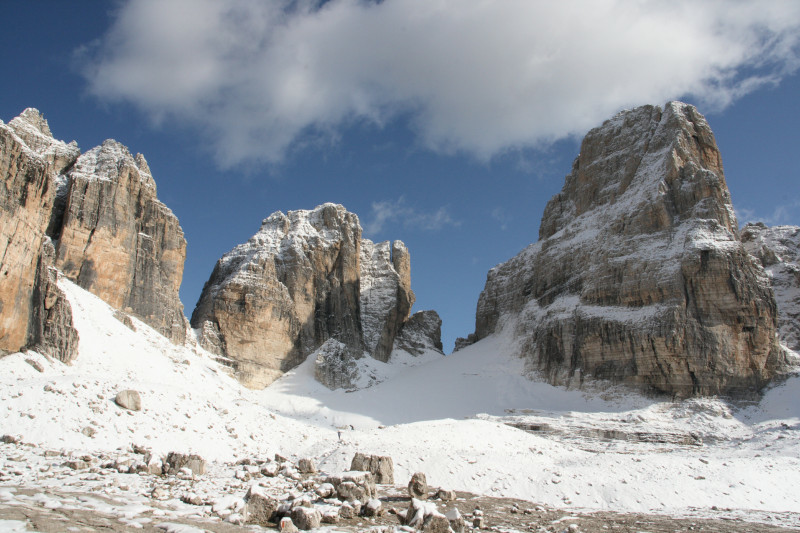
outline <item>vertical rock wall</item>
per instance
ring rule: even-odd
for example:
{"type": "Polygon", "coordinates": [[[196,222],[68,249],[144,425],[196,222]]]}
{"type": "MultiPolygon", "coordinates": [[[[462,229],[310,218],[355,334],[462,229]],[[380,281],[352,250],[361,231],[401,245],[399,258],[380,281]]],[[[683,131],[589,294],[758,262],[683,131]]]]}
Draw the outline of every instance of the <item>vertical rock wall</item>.
{"type": "Polygon", "coordinates": [[[540,228],[540,240],[514,258],[490,271],[478,304],[475,338],[480,339],[505,327],[511,327],[531,368],[554,383],[580,382],[589,376],[679,395],[753,392],[766,383],[782,366],[785,356],[776,341],[776,303],[763,269],[746,252],[740,240],[719,153],[707,121],[690,105],[672,102],[662,109],[648,105],[620,114],[588,133],[562,191],[547,204],[540,228]]]}
{"type": "Polygon", "coordinates": [[[115,308],[134,314],[176,343],[184,342],[186,327],[179,292],[186,252],[186,243],[177,218],[156,196],[156,186],[144,157],[140,153],[134,158],[124,146],[113,140],[108,141],[80,156],[68,175],[64,209],[59,229],[56,265],[70,279],[99,297],[115,308]]]}
{"type": "Polygon", "coordinates": [[[76,143],[66,144],[53,138],[46,121],[36,109],[28,109],[8,124],[0,123],[0,175],[3,179],[0,191],[0,350],[8,352],[30,347],[68,363],[77,354],[77,335],[73,329],[69,305],[57,285],[59,268],[69,278],[102,298],[114,307],[134,314],[176,342],[184,342],[186,323],[178,294],[182,275],[186,244],[176,217],[156,197],[156,187],[146,162],[140,154],[133,158],[124,146],[111,140],[81,156],[76,143]]]}
{"type": "MultiPolygon", "coordinates": [[[[74,163],[79,151],[75,142],[68,145],[54,139],[44,118],[35,109],[28,109],[8,124],[0,123],[0,228],[0,349],[7,352],[19,350],[30,343],[30,330],[41,331],[30,319],[37,301],[36,295],[47,291],[41,284],[48,283],[42,253],[45,237],[55,199],[56,177],[74,163]]],[[[34,342],[42,340],[34,334],[34,342]]]]}

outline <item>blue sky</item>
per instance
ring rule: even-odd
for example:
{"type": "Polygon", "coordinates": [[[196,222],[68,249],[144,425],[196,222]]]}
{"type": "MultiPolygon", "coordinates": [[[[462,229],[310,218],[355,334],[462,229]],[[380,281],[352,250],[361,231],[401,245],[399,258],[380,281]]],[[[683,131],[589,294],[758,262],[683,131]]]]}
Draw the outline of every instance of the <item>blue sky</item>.
{"type": "Polygon", "coordinates": [[[340,203],[359,215],[367,237],[376,241],[401,239],[411,250],[415,310],[436,309],[444,320],[443,339],[448,352],[455,338],[473,331],[475,306],[488,270],[536,240],[543,206],[562,186],[584,133],[621,109],[678,98],[696,104],[711,123],[722,152],[727,179],[740,220],[800,225],[800,189],[796,158],[800,117],[800,3],[787,1],[745,2],[545,2],[446,0],[325,1],[281,1],[139,0],[121,1],[5,0],[2,5],[0,119],[8,121],[28,106],[41,109],[57,139],[77,140],[83,152],[112,137],[147,157],[162,199],[179,217],[189,245],[181,296],[188,316],[218,257],[256,232],[261,220],[276,210],[308,209],[327,201],[340,203]]]}

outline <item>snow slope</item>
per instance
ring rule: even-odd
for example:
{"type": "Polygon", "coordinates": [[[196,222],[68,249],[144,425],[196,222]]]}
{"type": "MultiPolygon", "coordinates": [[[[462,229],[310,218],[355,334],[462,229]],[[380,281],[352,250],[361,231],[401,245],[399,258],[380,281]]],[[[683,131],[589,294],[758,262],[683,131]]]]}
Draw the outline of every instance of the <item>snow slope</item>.
{"type": "MultiPolygon", "coordinates": [[[[516,497],[559,507],[666,513],[672,515],[724,515],[800,527],[800,404],[800,378],[792,377],[768,391],[760,405],[735,406],[716,399],[695,399],[673,404],[621,393],[561,389],[520,377],[522,362],[508,357],[510,340],[501,333],[449,356],[413,358],[396,352],[389,364],[372,361],[369,370],[382,382],[359,392],[331,391],[314,382],[311,362],[306,362],[262,392],[245,389],[198,346],[177,347],[134,318],[135,333],[118,320],[105,303],[67,281],[60,282],[70,300],[80,335],[80,355],[70,367],[31,352],[0,358],[0,434],[14,434],[37,448],[0,446],[0,472],[13,468],[10,455],[27,454],[35,466],[34,449],[57,449],[74,454],[128,449],[134,444],[162,453],[171,451],[194,452],[214,462],[204,482],[209,492],[226,493],[231,475],[220,465],[242,458],[264,458],[279,453],[290,458],[313,457],[324,472],[346,471],[356,450],[393,456],[397,483],[403,485],[413,472],[424,471],[431,485],[496,496],[516,497]],[[143,411],[127,412],[113,404],[114,394],[129,387],[142,393],[143,411]]],[[[46,482],[32,470],[13,483],[37,487],[46,482]]]]}

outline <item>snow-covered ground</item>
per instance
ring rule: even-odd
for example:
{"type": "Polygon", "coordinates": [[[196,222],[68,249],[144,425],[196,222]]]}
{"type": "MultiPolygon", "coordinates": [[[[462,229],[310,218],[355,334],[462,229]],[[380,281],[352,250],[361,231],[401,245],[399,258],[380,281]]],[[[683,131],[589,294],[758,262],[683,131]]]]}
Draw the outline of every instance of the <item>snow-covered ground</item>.
{"type": "MultiPolygon", "coordinates": [[[[308,361],[261,392],[245,389],[209,354],[196,346],[175,346],[134,318],[135,332],[119,321],[105,303],[67,281],[60,282],[69,297],[80,336],[80,355],[70,367],[31,352],[0,358],[0,435],[13,435],[34,446],[0,444],[0,503],[22,498],[15,490],[45,488],[85,489],[101,481],[50,469],[46,449],[72,456],[125,454],[134,445],[162,454],[172,451],[197,453],[212,463],[202,485],[204,493],[221,497],[232,492],[227,466],[237,460],[267,458],[280,454],[292,459],[313,457],[321,470],[334,473],[347,470],[355,451],[393,456],[396,482],[404,485],[415,471],[426,472],[430,485],[494,496],[514,497],[561,508],[661,513],[676,516],[729,516],[800,527],[800,390],[800,377],[791,377],[768,391],[759,405],[733,405],[714,398],[668,403],[614,390],[566,390],[524,378],[522,361],[510,357],[510,339],[495,335],[447,357],[430,355],[416,358],[398,353],[389,365],[372,360],[364,371],[381,383],[355,392],[330,391],[313,380],[313,364],[308,361]],[[138,413],[122,409],[113,402],[117,392],[131,388],[141,393],[143,408],[138,413]]],[[[126,490],[139,494],[130,505],[139,505],[149,488],[145,479],[133,480],[103,480],[107,495],[126,490]]],[[[135,509],[119,509],[117,514],[135,516],[135,509]]]]}

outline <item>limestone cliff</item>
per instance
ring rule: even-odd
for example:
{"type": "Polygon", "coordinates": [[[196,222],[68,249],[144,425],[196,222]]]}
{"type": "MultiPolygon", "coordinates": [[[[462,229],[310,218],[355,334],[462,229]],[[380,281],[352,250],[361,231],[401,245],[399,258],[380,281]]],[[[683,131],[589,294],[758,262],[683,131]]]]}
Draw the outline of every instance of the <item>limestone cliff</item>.
{"type": "MultiPolygon", "coordinates": [[[[45,294],[50,294],[49,302],[54,304],[52,285],[47,269],[47,257],[43,256],[46,234],[55,200],[57,177],[74,163],[80,152],[74,142],[69,145],[54,139],[45,119],[35,109],[28,109],[5,125],[0,121],[0,206],[0,350],[9,352],[40,343],[60,344],[62,340],[41,337],[60,328],[49,329],[46,316],[33,315],[45,294]]],[[[69,361],[75,354],[70,347],[62,356],[69,361]]],[[[71,324],[61,324],[71,330],[71,324]]]]}
{"type": "Polygon", "coordinates": [[[761,223],[745,225],[740,234],[746,249],[760,262],[769,276],[770,282],[775,294],[778,312],[778,325],[779,337],[785,345],[796,352],[800,353],[800,226],[786,226],[768,227],[761,223]]]}
{"type": "Polygon", "coordinates": [[[776,341],[776,303],[765,272],[748,254],[741,243],[715,140],[706,120],[691,106],[673,101],[664,108],[646,106],[621,113],[587,134],[562,191],[550,200],[543,215],[538,242],[490,271],[477,307],[475,339],[480,339],[509,326],[532,370],[542,373],[551,383],[579,382],[588,377],[612,380],[651,390],[680,395],[750,392],[764,385],[783,364],[784,354],[776,341]]]}
{"type": "Polygon", "coordinates": [[[184,342],[186,327],[179,292],[186,252],[186,242],[177,218],[170,209],[157,199],[155,182],[142,154],[133,157],[125,146],[108,139],[102,145],[82,154],[67,175],[65,184],[63,213],[56,213],[60,220],[54,233],[58,243],[56,265],[67,277],[104,300],[113,307],[134,314],[176,343],[184,342]]]}
{"type": "Polygon", "coordinates": [[[227,359],[242,383],[254,388],[264,387],[300,363],[329,340],[318,374],[326,376],[323,382],[332,388],[349,381],[336,369],[344,367],[366,354],[384,362],[389,359],[396,338],[408,318],[414,299],[410,286],[410,263],[408,251],[402,242],[376,244],[363,238],[358,217],[339,205],[325,204],[314,209],[275,213],[263,221],[261,228],[248,242],[234,248],[218,261],[192,315],[191,323],[199,332],[202,345],[227,359]]]}
{"type": "Polygon", "coordinates": [[[72,327],[71,310],[57,284],[60,271],[116,308],[135,314],[177,343],[185,338],[186,323],[178,296],[186,244],[176,217],[156,197],[155,184],[143,156],[132,157],[125,147],[111,140],[81,156],[76,143],[66,144],[53,138],[47,122],[36,109],[28,109],[7,124],[0,123],[0,174],[3,178],[0,201],[0,350],[8,352],[30,347],[68,363],[77,353],[77,335],[72,327]]]}

